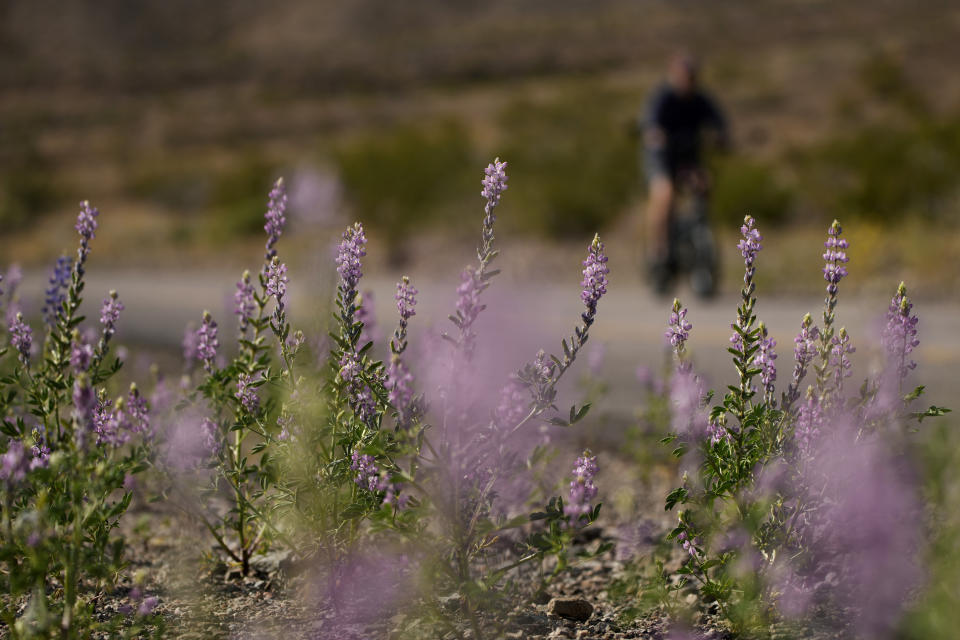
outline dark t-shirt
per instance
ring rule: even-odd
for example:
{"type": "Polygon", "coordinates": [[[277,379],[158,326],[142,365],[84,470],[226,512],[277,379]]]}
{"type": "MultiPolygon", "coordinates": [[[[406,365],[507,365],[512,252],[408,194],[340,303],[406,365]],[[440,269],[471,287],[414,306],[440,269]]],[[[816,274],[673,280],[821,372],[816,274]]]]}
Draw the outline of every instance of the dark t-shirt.
{"type": "Polygon", "coordinates": [[[705,93],[699,90],[685,96],[677,94],[668,84],[663,84],[654,93],[648,101],[642,124],[644,131],[654,128],[661,130],[665,134],[666,142],[664,149],[647,149],[662,155],[662,159],[670,167],[674,169],[680,166],[696,166],[700,164],[701,133],[704,128],[715,128],[723,137],[726,132],[726,123],[722,113],[714,101],[705,93]]]}

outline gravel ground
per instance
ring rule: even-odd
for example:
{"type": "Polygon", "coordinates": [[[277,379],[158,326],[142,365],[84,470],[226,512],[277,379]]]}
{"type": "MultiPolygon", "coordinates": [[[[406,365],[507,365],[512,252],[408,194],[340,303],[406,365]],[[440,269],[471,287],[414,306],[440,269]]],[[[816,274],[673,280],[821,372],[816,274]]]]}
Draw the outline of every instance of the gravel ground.
{"type": "MultiPolygon", "coordinates": [[[[250,576],[245,578],[216,558],[206,532],[177,513],[151,510],[155,505],[142,504],[127,517],[131,574],[143,569],[148,578],[148,591],[160,597],[158,612],[166,622],[163,638],[262,640],[278,638],[285,640],[352,640],[423,637],[420,633],[395,629],[405,605],[371,623],[345,621],[322,599],[310,594],[310,575],[298,571],[286,553],[277,550],[257,559],[250,576]]],[[[605,541],[619,545],[612,550],[574,565],[540,590],[540,574],[534,571],[516,576],[517,605],[513,609],[483,618],[484,637],[515,639],[670,639],[671,619],[662,606],[640,606],[637,568],[659,550],[669,570],[679,567],[682,557],[678,549],[658,547],[658,542],[671,527],[676,514],[662,512],[661,500],[673,476],[669,469],[637,476],[638,465],[625,458],[609,459],[599,479],[610,487],[615,477],[634,489],[616,496],[599,524],[586,530],[575,541],[573,552],[592,551],[605,541]]],[[[691,614],[688,619],[698,638],[733,638],[713,611],[700,609],[693,591],[679,593],[679,601],[691,614]]],[[[827,630],[799,629],[780,626],[763,635],[770,638],[826,638],[843,637],[827,630]]],[[[116,611],[127,602],[128,584],[98,607],[105,613],[116,611]]],[[[465,621],[458,629],[461,638],[474,638],[465,621]]],[[[446,603],[455,612],[457,603],[446,603]]]]}

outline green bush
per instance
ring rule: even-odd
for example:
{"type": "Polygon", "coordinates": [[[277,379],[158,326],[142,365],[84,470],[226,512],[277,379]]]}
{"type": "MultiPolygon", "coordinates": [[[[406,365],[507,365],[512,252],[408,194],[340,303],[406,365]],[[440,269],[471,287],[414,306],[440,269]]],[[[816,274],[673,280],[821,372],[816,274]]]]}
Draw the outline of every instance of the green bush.
{"type": "Polygon", "coordinates": [[[602,228],[623,213],[640,182],[637,166],[637,142],[625,127],[637,105],[634,98],[621,93],[580,90],[545,104],[519,100],[506,107],[500,117],[505,146],[499,155],[510,162],[511,175],[515,182],[511,187],[511,199],[524,217],[519,223],[526,229],[558,237],[578,236],[602,228]]]}
{"type": "Polygon", "coordinates": [[[475,183],[477,195],[480,188],[472,172],[472,148],[464,127],[457,121],[448,121],[436,126],[403,125],[389,130],[370,133],[343,141],[334,151],[334,156],[347,196],[355,211],[354,215],[365,220],[386,233],[391,250],[395,250],[411,230],[437,220],[443,210],[452,210],[453,206],[475,183]]]}
{"type": "Polygon", "coordinates": [[[59,203],[60,197],[59,189],[51,176],[53,175],[47,162],[34,152],[28,152],[19,166],[0,174],[0,226],[7,230],[21,228],[36,220],[39,215],[53,208],[59,203]]]}
{"type": "Polygon", "coordinates": [[[916,213],[933,220],[952,214],[951,204],[957,192],[956,177],[960,169],[960,117],[924,120],[910,125],[892,126],[888,124],[868,125],[851,134],[816,145],[798,155],[803,181],[812,200],[832,216],[845,212],[885,221],[894,220],[907,213],[916,213]]]}
{"type": "Polygon", "coordinates": [[[794,203],[794,192],[784,184],[770,166],[756,162],[737,156],[729,156],[716,160],[715,165],[715,185],[713,195],[713,212],[716,220],[726,228],[740,223],[745,212],[768,224],[778,224],[786,219],[794,203]]]}

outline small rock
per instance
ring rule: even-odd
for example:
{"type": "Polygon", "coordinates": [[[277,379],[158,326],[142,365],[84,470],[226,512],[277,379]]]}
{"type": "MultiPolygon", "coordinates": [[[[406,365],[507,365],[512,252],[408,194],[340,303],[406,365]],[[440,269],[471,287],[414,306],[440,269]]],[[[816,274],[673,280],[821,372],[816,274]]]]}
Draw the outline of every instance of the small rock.
{"type": "Polygon", "coordinates": [[[593,614],[593,607],[591,603],[584,599],[580,598],[568,598],[558,597],[550,600],[547,609],[550,614],[576,621],[586,621],[593,614]]]}

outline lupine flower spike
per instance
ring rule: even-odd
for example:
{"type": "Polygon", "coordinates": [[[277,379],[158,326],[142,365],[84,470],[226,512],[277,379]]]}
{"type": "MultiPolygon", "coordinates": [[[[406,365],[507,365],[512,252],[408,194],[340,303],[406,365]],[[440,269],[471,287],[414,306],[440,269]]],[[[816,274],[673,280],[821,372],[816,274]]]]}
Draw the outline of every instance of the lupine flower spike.
{"type": "Polygon", "coordinates": [[[581,298],[587,310],[582,315],[585,327],[589,327],[595,320],[598,300],[607,292],[609,269],[603,243],[599,240],[599,235],[595,235],[594,239],[590,246],[587,258],[584,263],[581,298]]]}
{"type": "Polygon", "coordinates": [[[405,423],[408,416],[410,406],[413,400],[413,376],[402,357],[407,346],[406,335],[409,319],[415,315],[415,310],[417,290],[411,283],[409,277],[404,276],[397,286],[396,300],[398,312],[400,319],[391,344],[391,357],[387,368],[386,377],[389,402],[397,409],[401,424],[405,423]]]}
{"type": "Polygon", "coordinates": [[[341,280],[340,287],[343,292],[353,292],[355,297],[356,288],[362,276],[362,265],[361,260],[366,254],[365,246],[367,242],[363,227],[360,223],[356,223],[345,231],[338,249],[338,254],[336,260],[338,273],[341,280]]]}
{"type": "Polygon", "coordinates": [[[264,229],[267,235],[266,250],[265,258],[268,265],[277,254],[275,246],[283,231],[286,221],[285,214],[288,200],[283,178],[279,178],[275,183],[269,195],[268,207],[265,216],[265,224],[264,229]]]}
{"type": "Polygon", "coordinates": [[[284,299],[289,281],[286,265],[280,262],[275,255],[271,260],[267,268],[266,289],[267,295],[274,298],[278,306],[284,306],[284,299]]]}
{"type": "Polygon", "coordinates": [[[564,514],[569,517],[571,525],[575,526],[579,524],[583,516],[589,515],[592,510],[591,502],[597,497],[598,490],[594,483],[595,476],[598,471],[597,457],[592,455],[590,451],[584,451],[583,455],[577,458],[569,488],[568,500],[564,505],[564,514]]]}
{"type": "Polygon", "coordinates": [[[29,365],[30,358],[32,347],[32,328],[24,322],[22,313],[18,312],[9,326],[10,343],[14,350],[18,352],[18,358],[21,364],[25,366],[29,365]]]}
{"type": "Polygon", "coordinates": [[[834,373],[834,388],[838,394],[842,392],[844,380],[852,376],[852,363],[849,356],[857,351],[851,344],[850,337],[845,327],[841,327],[836,335],[831,341],[831,363],[834,373]]]}
{"type": "Polygon", "coordinates": [[[764,392],[764,401],[771,406],[775,403],[774,396],[777,373],[775,361],[777,357],[775,350],[776,342],[773,338],[769,337],[765,323],[759,323],[760,337],[757,354],[754,361],[755,366],[760,369],[761,384],[764,392]]]}
{"type": "Polygon", "coordinates": [[[845,251],[849,248],[849,242],[842,237],[842,228],[836,219],[828,229],[828,237],[825,243],[823,275],[826,282],[826,295],[823,314],[823,324],[820,334],[820,343],[819,347],[820,363],[816,366],[818,390],[821,395],[827,395],[829,378],[828,371],[833,344],[835,311],[838,299],[838,284],[847,274],[846,264],[850,261],[845,251]]]}
{"type": "Polygon", "coordinates": [[[99,212],[96,208],[92,207],[88,201],[84,201],[80,203],[81,209],[76,222],[75,227],[81,239],[76,267],[78,274],[83,276],[83,267],[90,251],[89,243],[95,237],[95,233],[98,227],[97,217],[99,216],[99,212]]]}
{"type": "Polygon", "coordinates": [[[912,303],[906,294],[906,286],[901,282],[890,304],[886,317],[886,324],[882,332],[881,341],[887,356],[889,364],[897,374],[898,385],[902,390],[902,384],[909,372],[916,368],[916,363],[909,358],[910,354],[919,344],[917,327],[919,320],[917,316],[912,314],[912,303]]]}
{"type": "Polygon", "coordinates": [[[686,360],[686,343],[689,337],[692,324],[685,319],[689,310],[681,305],[679,299],[675,299],[672,308],[665,337],[673,349],[676,357],[678,368],[688,369],[690,365],[686,360]]]}
{"type": "Polygon", "coordinates": [[[236,291],[234,295],[234,313],[238,316],[240,332],[245,333],[250,323],[253,319],[253,315],[256,310],[255,293],[255,288],[251,281],[251,275],[249,271],[244,271],[240,281],[237,282],[236,291]]]}
{"type": "Polygon", "coordinates": [[[204,311],[200,327],[196,331],[196,357],[203,362],[204,368],[208,373],[212,373],[215,367],[217,352],[219,347],[217,323],[213,319],[211,314],[207,311],[204,311]]]}
{"type": "Polygon", "coordinates": [[[782,409],[787,412],[800,397],[801,384],[805,377],[809,367],[817,353],[817,343],[819,339],[819,329],[813,324],[811,314],[806,314],[801,323],[800,331],[794,340],[795,346],[794,351],[795,361],[792,378],[782,399],[782,409]]]}
{"type": "Polygon", "coordinates": [[[49,285],[46,291],[45,302],[42,312],[46,324],[51,327],[55,325],[63,304],[66,298],[66,292],[69,287],[73,264],[72,258],[68,256],[61,256],[57,260],[49,279],[49,285]]]}
{"type": "Polygon", "coordinates": [[[104,344],[108,343],[116,332],[116,326],[121,313],[125,307],[119,299],[116,290],[111,290],[108,295],[103,301],[101,308],[100,322],[103,328],[102,336],[104,344]]]}

